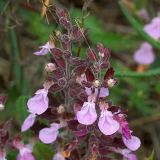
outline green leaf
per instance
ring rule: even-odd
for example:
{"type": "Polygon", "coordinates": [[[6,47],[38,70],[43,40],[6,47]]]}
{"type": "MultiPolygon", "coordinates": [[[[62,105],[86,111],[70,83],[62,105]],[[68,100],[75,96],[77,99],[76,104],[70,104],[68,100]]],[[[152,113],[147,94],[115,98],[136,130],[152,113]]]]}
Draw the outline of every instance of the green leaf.
{"type": "Polygon", "coordinates": [[[155,47],[159,49],[160,49],[160,41],[156,40],[148,35],[144,30],[143,27],[143,25],[139,23],[136,19],[136,17],[135,19],[127,9],[123,3],[123,1],[121,0],[119,3],[119,5],[123,13],[127,19],[134,28],[139,34],[140,35],[144,38],[144,40],[148,41],[149,42],[155,47]]]}
{"type": "Polygon", "coordinates": [[[17,86],[19,90],[21,88],[22,80],[22,68],[20,64],[20,55],[18,43],[16,32],[14,29],[10,29],[8,33],[9,33],[10,38],[10,42],[12,54],[12,73],[15,78],[15,83],[17,86]]]}
{"type": "Polygon", "coordinates": [[[155,154],[154,149],[151,154],[146,160],[155,160],[155,154]]]}
{"type": "Polygon", "coordinates": [[[28,115],[27,108],[27,101],[29,97],[27,96],[22,96],[18,98],[16,102],[16,111],[15,115],[16,113],[15,117],[18,123],[21,124],[22,124],[22,123],[27,116],[28,115]]]}
{"type": "Polygon", "coordinates": [[[7,160],[15,160],[17,156],[18,152],[19,151],[9,151],[7,154],[7,160]]]}
{"type": "Polygon", "coordinates": [[[33,152],[37,159],[40,160],[51,160],[53,156],[53,152],[54,153],[52,148],[51,145],[47,145],[40,142],[37,142],[34,147],[34,148],[33,152]]]}

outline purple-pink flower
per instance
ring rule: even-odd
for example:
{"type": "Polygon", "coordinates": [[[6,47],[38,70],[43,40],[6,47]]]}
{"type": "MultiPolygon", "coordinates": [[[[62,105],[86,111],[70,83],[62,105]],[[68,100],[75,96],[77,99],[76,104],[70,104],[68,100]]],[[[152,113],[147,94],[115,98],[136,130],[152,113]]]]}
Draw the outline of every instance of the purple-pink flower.
{"type": "Polygon", "coordinates": [[[78,111],[76,115],[78,122],[85,125],[89,125],[93,124],[96,120],[97,119],[97,115],[95,107],[95,95],[93,94],[88,97],[88,102],[84,102],[82,107],[80,111],[78,111]]]}
{"type": "Polygon", "coordinates": [[[33,155],[31,150],[29,149],[31,148],[24,147],[22,148],[21,148],[17,157],[17,160],[35,160],[34,156],[33,155]]]}
{"type": "Polygon", "coordinates": [[[85,125],[89,125],[93,124],[96,120],[97,119],[97,115],[95,107],[95,103],[93,102],[84,102],[84,103],[80,111],[77,112],[77,118],[78,122],[85,125]]]}
{"type": "Polygon", "coordinates": [[[111,147],[110,150],[117,153],[121,154],[123,156],[123,160],[137,160],[137,156],[134,154],[133,154],[131,150],[127,149],[123,149],[119,148],[111,147]]]}
{"type": "Polygon", "coordinates": [[[65,157],[59,152],[57,152],[54,156],[52,160],[65,160],[65,157]]]}
{"type": "Polygon", "coordinates": [[[58,131],[60,127],[60,125],[56,123],[52,123],[50,128],[44,128],[41,130],[40,130],[39,134],[39,138],[42,142],[46,144],[53,143],[57,138],[59,131],[58,131]]]}
{"type": "Polygon", "coordinates": [[[140,14],[138,15],[144,19],[144,20],[148,21],[150,18],[148,13],[146,9],[144,8],[140,10],[138,14],[140,14]]]}
{"type": "Polygon", "coordinates": [[[19,154],[17,156],[17,160],[35,160],[35,159],[32,153],[33,148],[33,144],[30,144],[24,145],[22,141],[20,140],[22,139],[16,138],[13,142],[13,146],[17,149],[19,150],[19,154]]]}
{"type": "Polygon", "coordinates": [[[127,139],[131,139],[131,132],[129,128],[128,123],[126,120],[122,120],[124,121],[120,122],[120,127],[121,131],[120,132],[122,133],[123,137],[125,137],[127,139]]]}
{"type": "Polygon", "coordinates": [[[39,115],[43,113],[48,109],[48,105],[49,101],[47,96],[48,94],[48,90],[44,89],[42,89],[38,90],[35,94],[35,96],[29,99],[27,105],[30,113],[38,114],[39,115]]]}
{"type": "Polygon", "coordinates": [[[129,128],[128,123],[125,119],[125,116],[123,114],[119,114],[118,121],[120,123],[120,127],[119,131],[122,135],[122,138],[123,142],[125,145],[129,150],[134,151],[138,149],[140,147],[141,143],[140,139],[137,137],[132,135],[132,132],[129,128]]]}
{"type": "Polygon", "coordinates": [[[127,149],[123,149],[121,152],[123,156],[123,160],[137,160],[137,156],[131,152],[131,151],[127,149]]]}
{"type": "Polygon", "coordinates": [[[112,112],[107,110],[108,109],[103,109],[102,111],[101,109],[101,114],[99,119],[98,126],[101,132],[106,135],[111,135],[118,131],[119,127],[120,127],[119,123],[115,120],[114,121],[112,112]]]}
{"type": "Polygon", "coordinates": [[[41,48],[39,51],[34,52],[35,55],[42,56],[47,54],[51,51],[49,50],[55,47],[55,46],[53,42],[47,42],[45,45],[38,47],[41,48]]]}
{"type": "Polygon", "coordinates": [[[129,139],[124,138],[126,137],[122,137],[124,143],[127,148],[132,151],[135,151],[140,147],[141,143],[140,139],[139,138],[135,136],[131,136],[131,138],[129,139]]]}
{"type": "Polygon", "coordinates": [[[43,113],[48,109],[49,102],[48,95],[47,97],[48,93],[49,88],[53,85],[53,82],[51,81],[46,81],[44,84],[44,88],[42,89],[37,90],[35,94],[35,96],[34,96],[28,100],[27,105],[30,113],[34,114],[38,114],[39,115],[43,113]]]}
{"type": "MultiPolygon", "coordinates": [[[[101,87],[100,90],[99,97],[103,98],[108,96],[109,95],[109,91],[108,88],[101,87]]],[[[92,94],[92,88],[85,87],[86,94],[88,95],[88,96],[92,94]]],[[[98,92],[98,88],[95,88],[95,95],[97,98],[98,92]]]]}
{"type": "Polygon", "coordinates": [[[135,61],[140,64],[147,65],[152,64],[155,59],[155,57],[152,46],[148,43],[147,42],[143,42],[145,43],[142,43],[139,49],[135,52],[134,57],[135,61]]]}
{"type": "Polygon", "coordinates": [[[160,40],[160,17],[154,17],[156,18],[152,19],[151,23],[148,24],[144,26],[144,31],[152,37],[158,40],[159,38],[160,40]]]}
{"type": "Polygon", "coordinates": [[[28,114],[30,115],[26,118],[21,127],[21,131],[24,132],[29,129],[29,128],[33,126],[34,123],[36,118],[36,115],[31,113],[32,114],[28,114]]]}
{"type": "Polygon", "coordinates": [[[6,157],[6,152],[2,149],[0,149],[0,160],[7,160],[6,157]]]}

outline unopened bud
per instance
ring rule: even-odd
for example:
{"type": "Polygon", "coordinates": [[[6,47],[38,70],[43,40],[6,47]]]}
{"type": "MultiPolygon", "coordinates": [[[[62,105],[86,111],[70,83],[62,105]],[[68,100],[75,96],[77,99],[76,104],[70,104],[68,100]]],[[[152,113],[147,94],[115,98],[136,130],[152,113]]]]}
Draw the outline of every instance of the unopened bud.
{"type": "Polygon", "coordinates": [[[45,70],[48,72],[52,72],[57,69],[56,68],[56,67],[54,63],[48,63],[47,65],[46,63],[45,70]]]}
{"type": "Polygon", "coordinates": [[[113,87],[115,85],[116,81],[113,79],[109,79],[107,82],[108,87],[113,87]]]}
{"type": "Polygon", "coordinates": [[[56,36],[58,37],[61,36],[61,33],[58,29],[56,32],[56,36]]]}
{"type": "Polygon", "coordinates": [[[5,106],[2,104],[0,104],[0,110],[4,110],[5,106]]]}
{"type": "Polygon", "coordinates": [[[100,85],[100,81],[99,80],[95,80],[93,83],[94,87],[98,88],[100,85]]]}
{"type": "Polygon", "coordinates": [[[57,109],[58,114],[63,114],[65,111],[65,109],[63,105],[60,105],[57,109]]]}
{"type": "Polygon", "coordinates": [[[98,52],[98,55],[103,58],[104,57],[104,53],[98,52]]]}

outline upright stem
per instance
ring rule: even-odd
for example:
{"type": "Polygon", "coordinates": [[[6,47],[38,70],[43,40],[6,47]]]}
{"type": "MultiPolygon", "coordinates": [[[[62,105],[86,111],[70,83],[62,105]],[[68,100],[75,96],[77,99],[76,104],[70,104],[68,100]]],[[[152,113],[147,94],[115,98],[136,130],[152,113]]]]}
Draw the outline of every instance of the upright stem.
{"type": "Polygon", "coordinates": [[[66,76],[67,84],[65,88],[65,104],[67,111],[69,111],[70,103],[70,90],[69,81],[71,77],[70,78],[71,74],[70,67],[69,59],[66,58],[66,62],[65,60],[66,66],[66,76]]]}

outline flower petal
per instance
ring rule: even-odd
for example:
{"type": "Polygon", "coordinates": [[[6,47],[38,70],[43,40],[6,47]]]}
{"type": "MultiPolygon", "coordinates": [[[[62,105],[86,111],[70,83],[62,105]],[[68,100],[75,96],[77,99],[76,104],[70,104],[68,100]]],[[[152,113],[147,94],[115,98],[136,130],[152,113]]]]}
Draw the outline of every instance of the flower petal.
{"type": "Polygon", "coordinates": [[[32,150],[29,149],[25,147],[24,146],[21,150],[20,148],[20,151],[17,157],[17,160],[35,160],[35,159],[32,153],[32,150]]]}
{"type": "MultiPolygon", "coordinates": [[[[106,97],[109,95],[109,90],[106,88],[102,87],[100,90],[100,93],[99,97],[103,97],[101,98],[106,97]]],[[[98,89],[97,88],[97,90],[98,90],[98,89]]]]}
{"type": "Polygon", "coordinates": [[[153,63],[153,62],[155,59],[155,57],[152,46],[148,43],[146,42],[142,43],[142,44],[139,49],[135,52],[134,57],[135,61],[140,64],[148,65],[152,63],[153,63]]]}
{"type": "Polygon", "coordinates": [[[58,135],[59,124],[55,124],[57,123],[53,124],[52,125],[50,128],[46,128],[42,129],[39,133],[39,138],[43,143],[47,144],[51,143],[55,141],[58,135]]]}
{"type": "Polygon", "coordinates": [[[156,39],[159,39],[160,37],[160,28],[159,30],[160,22],[160,18],[159,17],[155,17],[150,24],[145,25],[144,30],[144,31],[150,35],[152,37],[156,39]]]}
{"type": "Polygon", "coordinates": [[[35,94],[37,94],[33,97],[29,99],[27,104],[28,106],[29,112],[40,115],[41,114],[45,112],[48,108],[48,100],[49,102],[47,95],[48,93],[49,92],[44,89],[40,89],[42,90],[38,90],[35,94]]]}
{"type": "Polygon", "coordinates": [[[85,87],[85,91],[88,96],[90,96],[92,92],[91,88],[85,87]]]}
{"type": "Polygon", "coordinates": [[[85,125],[89,125],[93,124],[96,120],[97,118],[97,114],[95,108],[95,103],[91,102],[84,102],[84,103],[80,111],[77,112],[77,118],[78,122],[85,125]]]}
{"type": "Polygon", "coordinates": [[[23,155],[19,154],[17,157],[17,160],[35,160],[34,155],[33,157],[32,153],[27,153],[23,155]]]}
{"type": "Polygon", "coordinates": [[[42,56],[48,54],[49,50],[46,48],[42,48],[41,50],[34,52],[35,55],[42,56]]]}
{"type": "Polygon", "coordinates": [[[39,48],[42,48],[38,51],[34,52],[35,55],[42,56],[48,54],[48,53],[50,49],[50,46],[48,41],[47,43],[39,48]]]}
{"type": "Polygon", "coordinates": [[[127,139],[124,137],[123,136],[123,141],[127,148],[133,151],[135,151],[140,147],[141,143],[140,139],[139,138],[135,136],[131,136],[131,139],[127,139]]]}
{"type": "MultiPolygon", "coordinates": [[[[100,92],[99,97],[103,97],[101,98],[108,96],[109,94],[109,90],[106,88],[102,87],[100,90],[100,92]]],[[[92,92],[91,88],[85,87],[85,91],[88,96],[91,95],[92,92]]],[[[98,89],[96,87],[95,89],[95,95],[96,97],[98,93],[98,89]]]]}
{"type": "Polygon", "coordinates": [[[114,121],[112,112],[105,110],[104,109],[101,113],[98,124],[100,130],[103,134],[107,135],[111,135],[115,133],[117,130],[118,132],[119,127],[120,127],[119,123],[115,120],[114,121]]]}
{"type": "Polygon", "coordinates": [[[34,114],[30,114],[25,120],[22,125],[21,128],[21,132],[25,132],[27,130],[31,127],[32,127],[35,121],[36,115],[34,114]]]}
{"type": "Polygon", "coordinates": [[[131,151],[127,149],[123,149],[122,152],[123,157],[124,155],[124,160],[137,160],[137,156],[135,154],[131,153],[131,151]]]}

